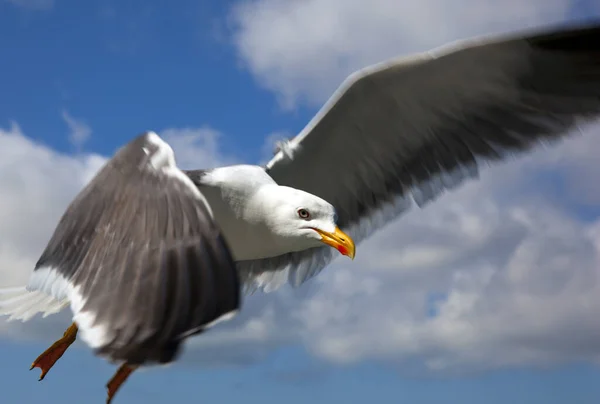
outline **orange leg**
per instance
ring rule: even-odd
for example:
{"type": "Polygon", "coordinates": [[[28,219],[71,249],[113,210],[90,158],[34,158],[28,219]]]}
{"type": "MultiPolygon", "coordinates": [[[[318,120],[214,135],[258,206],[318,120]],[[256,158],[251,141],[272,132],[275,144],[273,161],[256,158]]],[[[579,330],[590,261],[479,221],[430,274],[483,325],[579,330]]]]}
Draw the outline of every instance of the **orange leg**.
{"type": "Polygon", "coordinates": [[[35,360],[31,366],[30,370],[36,367],[40,368],[42,370],[39,380],[42,381],[47,373],[62,356],[70,345],[75,341],[78,330],[76,323],[72,323],[70,327],[65,331],[63,337],[58,340],[35,360]]]}
{"type": "Polygon", "coordinates": [[[137,366],[130,365],[126,364],[121,365],[114,375],[106,385],[107,391],[107,399],[106,404],[110,404],[114,396],[124,382],[126,381],[133,371],[137,369],[137,366]]]}

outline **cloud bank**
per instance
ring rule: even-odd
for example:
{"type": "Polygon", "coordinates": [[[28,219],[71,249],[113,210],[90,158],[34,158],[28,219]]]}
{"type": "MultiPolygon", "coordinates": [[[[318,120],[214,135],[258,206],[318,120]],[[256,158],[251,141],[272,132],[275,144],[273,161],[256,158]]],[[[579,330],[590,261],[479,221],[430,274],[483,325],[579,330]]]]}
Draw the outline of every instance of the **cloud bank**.
{"type": "MultiPolygon", "coordinates": [[[[508,0],[501,2],[493,0],[423,0],[419,1],[373,0],[366,3],[362,0],[242,0],[234,8],[230,17],[233,44],[238,51],[241,60],[262,86],[275,92],[284,107],[299,105],[319,106],[350,73],[368,65],[402,54],[424,51],[452,41],[479,35],[526,29],[565,21],[574,7],[580,3],[573,0],[508,0]]],[[[600,4],[588,4],[590,14],[600,15],[600,4]]]]}
{"type": "MultiPolygon", "coordinates": [[[[341,365],[373,360],[402,368],[451,373],[511,366],[542,366],[573,361],[597,361],[600,354],[600,214],[600,187],[595,179],[600,169],[600,129],[591,126],[582,135],[558,145],[482,171],[481,179],[469,182],[425,207],[410,211],[358,247],[356,261],[339,258],[319,276],[299,289],[284,288],[275,293],[250,295],[240,316],[191,341],[183,362],[199,366],[252,363],[286,345],[301,346],[318,359],[341,365]]],[[[464,0],[457,2],[426,0],[416,3],[376,0],[368,7],[356,0],[255,0],[238,3],[232,12],[233,45],[258,82],[278,95],[284,106],[318,106],[350,71],[399,53],[421,50],[463,37],[550,23],[566,19],[572,3],[561,0],[506,1],[464,0]]],[[[107,158],[85,153],[73,157],[34,143],[15,125],[0,131],[0,277],[3,286],[23,284],[68,202],[107,158]]],[[[209,128],[168,129],[161,133],[174,147],[181,165],[190,169],[201,155],[214,165],[237,161],[219,151],[219,133],[209,128]]],[[[0,334],[13,338],[45,338],[61,335],[69,320],[68,313],[24,324],[0,322],[0,334]]]]}

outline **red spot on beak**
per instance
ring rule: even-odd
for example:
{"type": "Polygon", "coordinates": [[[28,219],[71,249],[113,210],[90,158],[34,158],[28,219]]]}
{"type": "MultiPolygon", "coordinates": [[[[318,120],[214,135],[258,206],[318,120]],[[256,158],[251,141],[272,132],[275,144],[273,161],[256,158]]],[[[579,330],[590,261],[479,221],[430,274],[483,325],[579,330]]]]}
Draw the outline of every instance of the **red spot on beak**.
{"type": "Polygon", "coordinates": [[[340,244],[337,248],[337,249],[341,254],[346,255],[348,254],[348,249],[345,247],[341,245],[340,244]]]}

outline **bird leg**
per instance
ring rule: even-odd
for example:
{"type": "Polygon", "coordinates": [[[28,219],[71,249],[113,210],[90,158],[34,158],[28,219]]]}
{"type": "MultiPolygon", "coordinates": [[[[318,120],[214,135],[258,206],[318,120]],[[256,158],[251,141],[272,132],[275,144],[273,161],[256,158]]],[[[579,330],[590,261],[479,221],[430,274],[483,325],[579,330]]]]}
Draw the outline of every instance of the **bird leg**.
{"type": "Polygon", "coordinates": [[[63,337],[58,340],[38,357],[32,364],[30,370],[36,367],[40,368],[42,372],[38,381],[42,381],[47,373],[62,356],[70,345],[75,341],[78,331],[77,325],[73,322],[70,327],[65,331],[63,337]]]}
{"type": "Polygon", "coordinates": [[[114,396],[123,383],[125,382],[133,371],[137,369],[137,366],[129,365],[126,363],[121,365],[114,375],[106,385],[107,391],[107,399],[106,404],[110,404],[114,396]]]}

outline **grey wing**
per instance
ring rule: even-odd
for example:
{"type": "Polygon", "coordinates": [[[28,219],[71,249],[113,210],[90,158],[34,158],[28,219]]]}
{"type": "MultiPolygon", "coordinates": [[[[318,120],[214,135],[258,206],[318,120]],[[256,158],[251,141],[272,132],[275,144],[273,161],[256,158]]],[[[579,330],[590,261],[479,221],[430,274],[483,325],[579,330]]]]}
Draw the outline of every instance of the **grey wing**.
{"type": "Polygon", "coordinates": [[[201,194],[185,176],[148,169],[124,171],[110,162],[67,209],[47,247],[36,266],[31,285],[58,298],[68,296],[83,339],[99,354],[113,361],[126,361],[130,363],[166,363],[174,360],[185,337],[201,332],[217,320],[234,314],[240,307],[240,285],[235,266],[227,246],[201,194]]]}
{"type": "MultiPolygon", "coordinates": [[[[322,197],[336,207],[339,217],[338,226],[359,242],[415,204],[421,206],[469,178],[477,177],[480,164],[503,160],[513,154],[527,151],[537,144],[551,142],[564,137],[579,123],[600,116],[600,24],[536,34],[464,42],[406,59],[397,59],[364,69],[350,76],[302,132],[288,143],[266,166],[266,170],[278,184],[298,188],[322,197]]],[[[335,256],[335,252],[323,247],[274,259],[241,263],[243,277],[250,288],[273,288],[285,281],[297,285],[316,274],[335,256]]]]}

